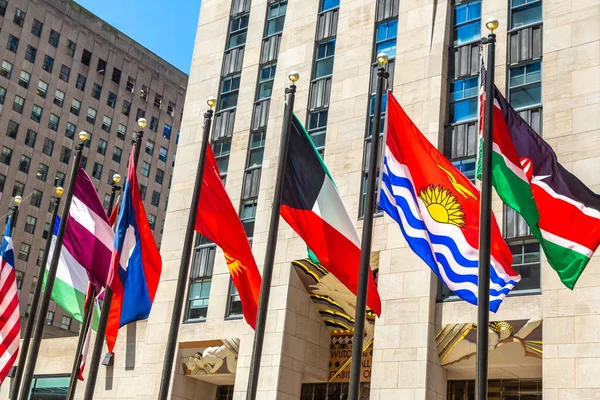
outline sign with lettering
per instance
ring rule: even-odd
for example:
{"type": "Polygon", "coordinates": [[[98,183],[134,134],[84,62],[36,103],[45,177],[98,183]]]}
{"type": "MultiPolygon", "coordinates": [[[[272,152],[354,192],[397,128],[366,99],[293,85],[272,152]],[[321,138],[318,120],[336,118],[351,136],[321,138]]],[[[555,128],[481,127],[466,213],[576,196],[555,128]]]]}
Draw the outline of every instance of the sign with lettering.
{"type": "MultiPolygon", "coordinates": [[[[351,342],[346,344],[338,343],[331,345],[329,369],[329,383],[348,383],[350,376],[352,356],[352,345],[351,342]]],[[[371,378],[372,354],[372,343],[371,341],[363,352],[362,359],[361,382],[370,382],[371,378]]]]}

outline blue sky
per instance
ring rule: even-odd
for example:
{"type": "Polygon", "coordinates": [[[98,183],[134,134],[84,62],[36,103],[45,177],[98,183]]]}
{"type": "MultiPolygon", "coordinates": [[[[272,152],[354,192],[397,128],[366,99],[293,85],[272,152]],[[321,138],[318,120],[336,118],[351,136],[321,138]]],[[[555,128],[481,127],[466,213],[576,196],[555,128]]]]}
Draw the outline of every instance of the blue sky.
{"type": "Polygon", "coordinates": [[[184,72],[189,73],[201,0],[75,0],[81,5],[172,64],[184,72]]]}

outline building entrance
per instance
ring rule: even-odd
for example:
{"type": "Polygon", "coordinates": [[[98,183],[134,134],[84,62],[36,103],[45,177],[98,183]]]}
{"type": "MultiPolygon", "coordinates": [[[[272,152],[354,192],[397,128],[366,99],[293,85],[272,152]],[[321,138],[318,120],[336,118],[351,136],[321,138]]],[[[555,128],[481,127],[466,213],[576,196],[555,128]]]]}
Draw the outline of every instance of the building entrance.
{"type": "MultiPolygon", "coordinates": [[[[318,384],[311,383],[302,385],[301,400],[348,400],[348,383],[316,383],[318,384]]],[[[369,400],[370,386],[370,382],[362,382],[360,388],[360,393],[359,400],[369,400]]]]}

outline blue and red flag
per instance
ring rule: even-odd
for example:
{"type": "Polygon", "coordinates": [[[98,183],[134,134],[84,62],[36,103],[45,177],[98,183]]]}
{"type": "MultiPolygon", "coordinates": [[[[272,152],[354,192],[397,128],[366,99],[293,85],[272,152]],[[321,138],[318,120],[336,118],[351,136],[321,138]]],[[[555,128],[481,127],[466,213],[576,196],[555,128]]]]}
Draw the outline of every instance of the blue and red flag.
{"type": "MultiPolygon", "coordinates": [[[[428,141],[406,114],[390,92],[388,96],[388,126],[384,157],[379,206],[397,222],[409,246],[458,297],[472,304],[477,304],[478,286],[479,225],[480,193],[468,179],[428,141]]],[[[496,220],[492,217],[491,263],[490,278],[490,310],[496,312],[503,299],[520,280],[520,276],[511,268],[512,254],[502,237],[496,220]]]]}
{"type": "Polygon", "coordinates": [[[148,222],[139,190],[134,159],[134,149],[130,155],[127,181],[124,189],[115,233],[114,246],[108,280],[108,285],[114,292],[107,324],[106,339],[109,351],[113,352],[119,328],[129,323],[148,318],[159,283],[162,267],[162,261],[157,247],[154,240],[152,231],[148,222]]]}

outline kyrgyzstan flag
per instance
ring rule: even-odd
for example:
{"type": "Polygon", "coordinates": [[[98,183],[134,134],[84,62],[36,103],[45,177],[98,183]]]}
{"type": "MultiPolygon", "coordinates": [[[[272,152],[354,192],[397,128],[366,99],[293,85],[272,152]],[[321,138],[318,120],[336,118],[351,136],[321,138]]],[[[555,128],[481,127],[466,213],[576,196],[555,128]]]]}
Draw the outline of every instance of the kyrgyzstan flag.
{"type": "Polygon", "coordinates": [[[233,283],[238,291],[242,305],[242,312],[247,323],[255,330],[261,283],[261,279],[245,230],[223,185],[214,155],[209,143],[207,151],[197,216],[195,224],[195,230],[214,243],[224,251],[227,264],[230,271],[233,283]]]}
{"type": "MultiPolygon", "coordinates": [[[[281,211],[281,216],[302,238],[323,265],[353,293],[357,293],[360,259],[360,241],[331,176],[310,138],[298,119],[294,116],[291,128],[285,174],[281,211]]],[[[369,274],[367,305],[379,317],[381,310],[381,302],[373,276],[369,274]]]]}

